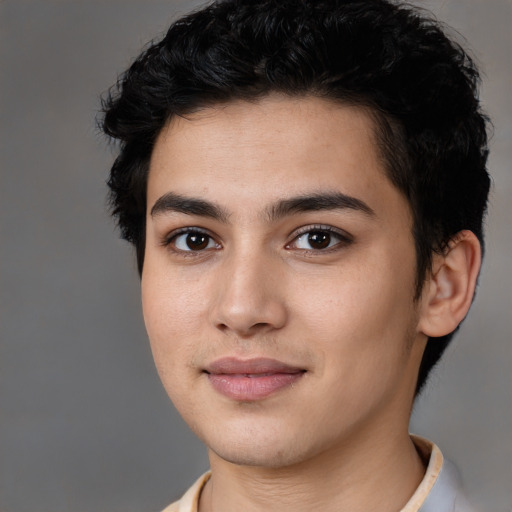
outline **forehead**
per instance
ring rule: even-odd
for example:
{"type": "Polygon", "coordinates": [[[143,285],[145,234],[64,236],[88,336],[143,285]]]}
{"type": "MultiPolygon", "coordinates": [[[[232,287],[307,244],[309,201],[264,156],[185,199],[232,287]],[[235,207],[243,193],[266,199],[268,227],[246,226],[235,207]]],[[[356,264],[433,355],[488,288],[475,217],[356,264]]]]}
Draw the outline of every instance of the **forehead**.
{"type": "Polygon", "coordinates": [[[399,193],[387,178],[376,140],[374,119],[366,109],[345,105],[314,97],[293,98],[275,95],[253,102],[237,101],[211,107],[183,117],[173,117],[163,129],[158,138],[151,159],[148,186],[148,209],[163,194],[169,192],[202,197],[226,204],[253,206],[274,202],[286,196],[295,196],[329,189],[376,203],[387,198],[392,202],[399,193]]]}

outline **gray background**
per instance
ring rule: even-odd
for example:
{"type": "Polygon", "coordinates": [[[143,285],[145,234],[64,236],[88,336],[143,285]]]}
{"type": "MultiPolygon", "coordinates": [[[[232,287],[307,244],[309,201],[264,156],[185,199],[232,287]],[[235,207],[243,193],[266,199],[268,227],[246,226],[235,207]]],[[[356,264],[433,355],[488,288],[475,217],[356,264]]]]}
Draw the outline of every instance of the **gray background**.
{"type": "MultiPolygon", "coordinates": [[[[94,125],[99,94],[112,84],[145,42],[163,31],[171,19],[191,8],[196,2],[124,0],[57,1],[45,0],[4,0],[0,2],[0,152],[1,156],[0,217],[1,233],[0,256],[1,327],[0,350],[0,511],[5,512],[157,511],[177,496],[207,467],[204,450],[179,419],[161,387],[153,367],[140,312],[139,287],[132,251],[119,238],[106,212],[104,181],[113,156],[94,125]]],[[[482,99],[495,124],[490,167],[495,183],[488,220],[488,248],[481,285],[471,314],[415,410],[411,430],[432,437],[460,468],[470,495],[487,512],[508,512],[512,505],[511,379],[512,284],[511,259],[512,135],[511,0],[440,0],[421,3],[466,36],[486,76],[482,99]]]]}

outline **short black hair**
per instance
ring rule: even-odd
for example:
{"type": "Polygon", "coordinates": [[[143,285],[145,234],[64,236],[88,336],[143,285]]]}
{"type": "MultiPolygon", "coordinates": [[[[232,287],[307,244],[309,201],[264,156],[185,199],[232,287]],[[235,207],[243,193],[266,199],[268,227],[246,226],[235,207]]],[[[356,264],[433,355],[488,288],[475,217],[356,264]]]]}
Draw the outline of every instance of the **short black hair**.
{"type": "MultiPolygon", "coordinates": [[[[174,22],[163,39],[148,46],[103,99],[102,130],[120,143],[119,154],[112,167],[109,180],[111,208],[124,238],[135,245],[139,272],[143,269],[145,242],[146,188],[150,158],[157,136],[170,117],[187,114],[216,104],[237,100],[256,100],[272,93],[280,93],[294,97],[313,96],[364,107],[371,112],[375,121],[377,141],[389,178],[408,200],[413,216],[413,229],[417,258],[416,300],[431,267],[433,254],[443,252],[452,238],[463,229],[473,231],[483,245],[483,223],[490,183],[487,171],[487,119],[481,110],[478,97],[479,75],[473,60],[461,46],[449,38],[440,24],[424,11],[409,5],[388,0],[219,0],[174,22]]],[[[429,340],[420,366],[416,394],[452,338],[452,334],[429,340]]]]}

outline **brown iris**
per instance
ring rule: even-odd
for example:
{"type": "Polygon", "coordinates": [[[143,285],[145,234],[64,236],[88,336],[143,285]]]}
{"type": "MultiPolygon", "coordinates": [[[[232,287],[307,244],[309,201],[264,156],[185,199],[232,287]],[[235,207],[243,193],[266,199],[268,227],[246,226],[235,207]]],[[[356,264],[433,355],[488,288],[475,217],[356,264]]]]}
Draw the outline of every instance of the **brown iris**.
{"type": "Polygon", "coordinates": [[[308,242],[312,248],[317,249],[325,249],[330,245],[331,241],[331,237],[330,233],[323,231],[311,231],[308,236],[308,242]]]}
{"type": "Polygon", "coordinates": [[[208,246],[209,240],[209,236],[201,233],[189,233],[186,238],[186,244],[189,249],[193,251],[196,251],[204,249],[208,246]]]}

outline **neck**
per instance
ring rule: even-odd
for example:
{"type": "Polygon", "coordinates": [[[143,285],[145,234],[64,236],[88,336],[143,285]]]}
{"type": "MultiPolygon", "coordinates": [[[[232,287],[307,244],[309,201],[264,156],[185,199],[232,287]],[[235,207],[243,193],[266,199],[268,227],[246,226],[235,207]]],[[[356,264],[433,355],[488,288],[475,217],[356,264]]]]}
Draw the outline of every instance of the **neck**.
{"type": "Polygon", "coordinates": [[[210,452],[212,475],[201,496],[199,512],[233,512],[241,510],[251,512],[292,510],[296,512],[308,512],[312,510],[335,511],[366,512],[371,509],[383,512],[393,512],[402,509],[418,486],[425,473],[423,464],[406,430],[400,432],[371,432],[359,431],[348,441],[299,464],[283,468],[269,468],[233,465],[210,452]]]}

